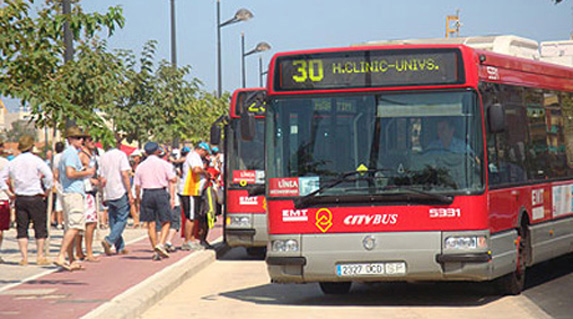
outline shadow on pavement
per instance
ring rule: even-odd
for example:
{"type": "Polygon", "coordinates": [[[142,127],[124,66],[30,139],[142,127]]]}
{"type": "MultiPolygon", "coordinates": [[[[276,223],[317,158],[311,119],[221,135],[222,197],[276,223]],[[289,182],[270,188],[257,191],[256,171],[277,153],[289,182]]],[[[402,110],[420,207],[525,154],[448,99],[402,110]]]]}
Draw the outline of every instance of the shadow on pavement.
{"type": "MultiPolygon", "coordinates": [[[[31,280],[33,281],[28,281],[27,284],[32,285],[59,285],[78,286],[87,286],[87,284],[83,282],[71,280],[31,280]]],[[[66,272],[68,271],[63,271],[66,272]]]]}
{"type": "Polygon", "coordinates": [[[259,304],[321,306],[445,306],[468,307],[483,305],[499,299],[501,296],[491,295],[491,289],[482,284],[470,283],[386,283],[366,284],[354,283],[350,292],[345,295],[324,295],[317,284],[298,284],[275,285],[271,284],[240,290],[220,294],[226,297],[259,304]]]}
{"type": "MultiPolygon", "coordinates": [[[[268,284],[219,294],[225,297],[258,304],[324,306],[435,306],[468,307],[478,306],[490,303],[504,297],[497,293],[495,286],[490,282],[479,283],[465,282],[456,282],[400,283],[354,283],[350,292],[345,295],[324,295],[321,291],[318,284],[268,284]]],[[[571,318],[571,300],[573,300],[573,254],[549,261],[528,269],[526,289],[520,297],[528,298],[554,318],[571,318]]],[[[252,260],[243,252],[230,250],[221,260],[252,260]]]]}
{"type": "Polygon", "coordinates": [[[526,279],[526,290],[521,294],[541,308],[553,318],[573,318],[573,307],[570,305],[573,300],[573,253],[538,265],[528,270],[528,275],[526,279]]]}
{"type": "Polygon", "coordinates": [[[227,247],[222,252],[221,254],[217,253],[217,260],[226,261],[250,261],[254,260],[261,261],[265,260],[265,255],[261,253],[262,254],[248,254],[246,248],[242,247],[227,247]]]}

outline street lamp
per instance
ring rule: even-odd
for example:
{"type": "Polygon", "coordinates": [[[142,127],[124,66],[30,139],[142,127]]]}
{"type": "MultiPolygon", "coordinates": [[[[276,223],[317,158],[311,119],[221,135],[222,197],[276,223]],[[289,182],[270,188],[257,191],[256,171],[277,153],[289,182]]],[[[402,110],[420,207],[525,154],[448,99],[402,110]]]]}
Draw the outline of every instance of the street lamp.
{"type": "Polygon", "coordinates": [[[259,79],[260,87],[263,87],[263,77],[268,73],[268,69],[267,71],[263,70],[263,60],[261,56],[259,56],[259,79]]]}
{"type": "Polygon", "coordinates": [[[246,86],[245,62],[245,57],[250,55],[252,54],[259,53],[265,51],[267,51],[271,49],[271,47],[268,43],[264,42],[259,42],[256,46],[255,48],[250,51],[245,53],[245,39],[244,32],[242,32],[241,35],[241,41],[242,63],[242,87],[245,88],[246,86]]]}
{"type": "Polygon", "coordinates": [[[220,17],[220,0],[217,0],[217,57],[218,79],[218,84],[217,97],[220,98],[222,91],[222,85],[221,52],[221,28],[228,25],[243,21],[246,21],[254,17],[253,13],[247,9],[243,8],[239,9],[235,14],[234,17],[222,23],[221,24],[220,17]]]}
{"type": "Polygon", "coordinates": [[[170,4],[171,26],[171,62],[173,67],[177,67],[177,63],[176,42],[176,34],[175,5],[175,0],[170,0],[170,4]]]}

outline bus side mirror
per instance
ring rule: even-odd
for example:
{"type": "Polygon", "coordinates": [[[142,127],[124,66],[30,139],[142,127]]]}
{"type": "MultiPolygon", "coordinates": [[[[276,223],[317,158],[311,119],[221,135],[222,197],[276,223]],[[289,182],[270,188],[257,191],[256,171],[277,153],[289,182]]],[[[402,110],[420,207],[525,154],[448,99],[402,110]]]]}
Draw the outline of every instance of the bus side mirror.
{"type": "Polygon", "coordinates": [[[215,124],[211,126],[210,135],[210,144],[213,145],[220,145],[221,139],[221,128],[219,125],[215,124]]]}
{"type": "Polygon", "coordinates": [[[255,121],[255,117],[253,113],[249,112],[242,112],[240,122],[241,138],[246,141],[251,141],[254,139],[256,131],[255,121]]]}
{"type": "Polygon", "coordinates": [[[489,106],[487,110],[488,128],[490,133],[500,133],[505,131],[505,125],[506,127],[505,118],[505,110],[502,104],[496,103],[489,106]]]}

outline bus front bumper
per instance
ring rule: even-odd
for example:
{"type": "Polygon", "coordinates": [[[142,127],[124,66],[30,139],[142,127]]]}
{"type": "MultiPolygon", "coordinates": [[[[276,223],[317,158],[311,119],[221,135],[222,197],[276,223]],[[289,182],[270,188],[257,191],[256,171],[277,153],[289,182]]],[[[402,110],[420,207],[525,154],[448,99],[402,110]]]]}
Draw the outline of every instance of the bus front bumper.
{"type": "MultiPolygon", "coordinates": [[[[282,283],[299,282],[368,281],[482,281],[501,275],[494,270],[495,261],[490,249],[489,231],[463,231],[445,232],[436,231],[432,232],[361,233],[346,234],[271,235],[266,260],[270,277],[273,282],[282,283]],[[486,241],[487,246],[476,249],[445,249],[444,244],[445,240],[451,237],[462,238],[476,236],[486,241]],[[347,269],[350,265],[374,266],[392,268],[397,266],[401,269],[395,273],[355,274],[342,274],[342,269],[347,269]],[[273,241],[288,239],[298,240],[300,244],[300,251],[282,252],[273,251],[273,241]],[[367,238],[375,243],[374,247],[364,248],[367,238]]],[[[498,261],[511,264],[511,258],[502,259],[498,261]]],[[[509,244],[507,250],[512,249],[509,244]]]]}
{"type": "Polygon", "coordinates": [[[265,247],[268,239],[266,214],[231,214],[227,213],[227,224],[225,228],[225,236],[227,244],[232,247],[265,247]],[[249,222],[247,223],[239,225],[231,223],[231,218],[235,218],[239,221],[242,217],[249,222]]]}

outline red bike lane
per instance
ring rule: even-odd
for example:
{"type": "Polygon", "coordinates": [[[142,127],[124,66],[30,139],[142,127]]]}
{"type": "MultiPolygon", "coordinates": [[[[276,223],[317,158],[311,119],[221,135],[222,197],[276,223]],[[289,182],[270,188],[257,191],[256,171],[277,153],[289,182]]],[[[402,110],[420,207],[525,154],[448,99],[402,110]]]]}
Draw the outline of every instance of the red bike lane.
{"type": "MultiPolygon", "coordinates": [[[[54,272],[24,283],[4,291],[0,295],[0,318],[77,318],[85,315],[124,292],[164,269],[186,257],[192,252],[177,250],[177,252],[170,254],[170,258],[163,259],[159,262],[151,260],[152,250],[147,238],[127,246],[129,255],[100,256],[100,262],[96,263],[83,262],[84,270],[71,272],[63,270],[54,272]]],[[[209,233],[208,241],[214,241],[222,236],[222,227],[219,222],[209,233]]],[[[182,243],[178,237],[174,243],[177,247],[182,243]]]]}

